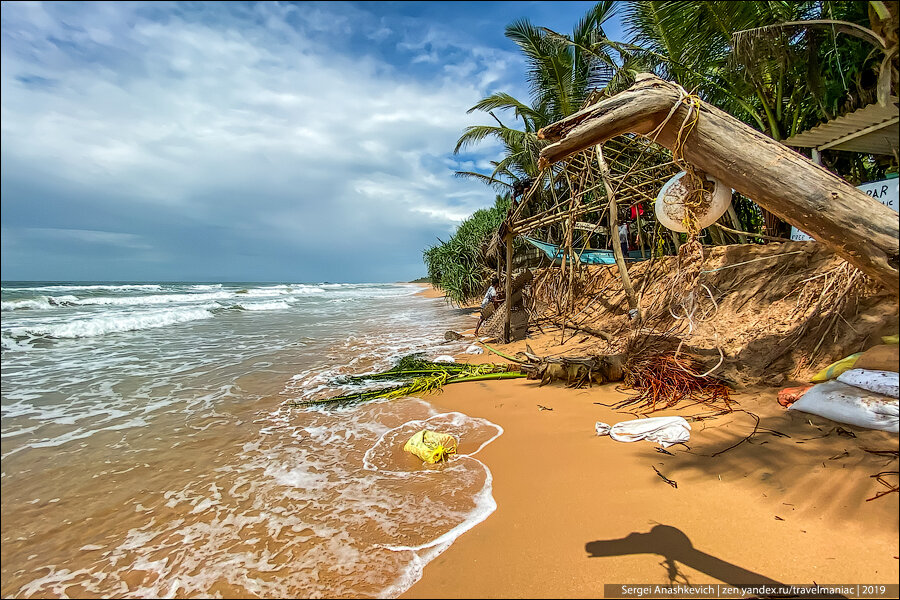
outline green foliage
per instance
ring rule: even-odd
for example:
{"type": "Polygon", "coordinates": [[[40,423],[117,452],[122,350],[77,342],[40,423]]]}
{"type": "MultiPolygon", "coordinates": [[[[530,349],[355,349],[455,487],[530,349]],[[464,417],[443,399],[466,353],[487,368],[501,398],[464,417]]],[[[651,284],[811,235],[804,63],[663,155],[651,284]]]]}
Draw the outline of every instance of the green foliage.
{"type": "Polygon", "coordinates": [[[460,224],[453,236],[448,241],[441,241],[425,250],[423,256],[433,286],[443,291],[448,299],[455,304],[462,305],[480,297],[484,291],[491,272],[485,254],[488,243],[506,216],[510,203],[509,196],[497,196],[493,207],[477,211],[460,224]]]}
{"type": "Polygon", "coordinates": [[[290,406],[340,406],[378,399],[393,399],[415,394],[438,392],[444,385],[458,382],[527,377],[525,373],[511,372],[507,365],[497,364],[436,363],[423,359],[418,353],[404,357],[388,371],[344,378],[338,383],[363,383],[371,381],[388,380],[404,382],[381,388],[358,391],[329,398],[294,402],[290,406]]]}

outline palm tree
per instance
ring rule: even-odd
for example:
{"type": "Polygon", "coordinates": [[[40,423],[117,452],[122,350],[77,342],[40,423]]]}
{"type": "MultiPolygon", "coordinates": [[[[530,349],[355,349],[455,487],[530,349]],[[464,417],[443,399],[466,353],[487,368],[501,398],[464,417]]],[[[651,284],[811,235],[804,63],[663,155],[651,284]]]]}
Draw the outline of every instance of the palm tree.
{"type": "MultiPolygon", "coordinates": [[[[869,24],[867,5],[883,5],[883,2],[803,2],[766,0],[733,2],[639,1],[628,3],[624,17],[633,50],[661,76],[675,81],[777,140],[783,140],[837,114],[866,104],[874,99],[879,67],[888,61],[886,48],[879,56],[865,40],[836,35],[842,26],[860,29],[859,24],[869,24]],[[803,23],[827,25],[823,27],[802,27],[803,23]]],[[[764,212],[767,225],[772,232],[783,227],[775,217],[764,212]]],[[[857,157],[851,168],[843,166],[835,171],[846,175],[848,170],[866,170],[857,157]]]]}
{"type": "Polygon", "coordinates": [[[507,93],[498,92],[484,98],[467,112],[482,111],[491,115],[497,125],[480,125],[468,127],[456,143],[455,154],[492,136],[504,145],[504,158],[493,163],[495,168],[490,175],[469,171],[456,172],[458,176],[476,178],[496,187],[512,187],[515,182],[537,177],[539,152],[543,143],[536,137],[539,129],[578,110],[596,83],[615,74],[608,61],[604,64],[582,50],[597,46],[599,41],[607,37],[601,25],[616,11],[616,3],[606,0],[595,4],[577,24],[568,40],[569,44],[560,44],[553,32],[536,26],[526,19],[517,20],[506,28],[506,37],[513,41],[525,55],[528,66],[527,77],[531,101],[524,102],[507,93]],[[497,111],[511,111],[518,127],[506,126],[497,115],[497,111]]]}

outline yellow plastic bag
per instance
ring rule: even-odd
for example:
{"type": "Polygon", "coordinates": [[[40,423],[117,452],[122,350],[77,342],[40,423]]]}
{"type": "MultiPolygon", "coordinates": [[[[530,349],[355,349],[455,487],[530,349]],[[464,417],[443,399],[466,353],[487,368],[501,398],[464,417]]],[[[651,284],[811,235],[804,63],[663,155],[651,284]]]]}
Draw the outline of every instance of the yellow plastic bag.
{"type": "Polygon", "coordinates": [[[895,334],[890,336],[884,336],[880,339],[882,339],[882,343],[886,345],[891,344],[896,344],[900,343],[900,334],[895,334]]]}
{"type": "Polygon", "coordinates": [[[810,381],[814,383],[821,383],[835,378],[847,371],[853,368],[857,360],[863,353],[859,352],[844,358],[830,365],[816,374],[810,381]]]}
{"type": "Polygon", "coordinates": [[[404,446],[404,451],[409,452],[431,464],[446,460],[451,455],[456,453],[457,447],[457,442],[453,435],[426,430],[422,430],[411,437],[404,446]]]}

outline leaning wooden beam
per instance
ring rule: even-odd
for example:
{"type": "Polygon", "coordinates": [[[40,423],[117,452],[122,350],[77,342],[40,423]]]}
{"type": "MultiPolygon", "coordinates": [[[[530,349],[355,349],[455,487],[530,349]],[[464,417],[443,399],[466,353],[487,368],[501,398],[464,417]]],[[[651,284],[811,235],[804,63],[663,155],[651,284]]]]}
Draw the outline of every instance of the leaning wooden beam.
{"type": "Polygon", "coordinates": [[[609,221],[610,239],[612,246],[615,260],[627,299],[630,310],[637,310],[638,321],[641,317],[639,304],[627,270],[625,263],[618,232],[616,193],[612,188],[610,181],[609,170],[603,156],[602,146],[598,144],[595,148],[598,167],[605,186],[609,203],[609,221]]]}
{"type": "MultiPolygon", "coordinates": [[[[900,293],[898,245],[900,241],[900,227],[896,213],[820,166],[709,104],[701,103],[699,121],[682,145],[684,160],[754,200],[759,205],[806,232],[894,293],[900,293]]],[[[647,134],[666,121],[655,140],[672,150],[688,109],[682,101],[685,93],[678,85],[643,73],[631,88],[541,130],[538,137],[555,141],[541,150],[541,165],[553,163],[581,150],[627,132],[647,134]]]]}
{"type": "Polygon", "coordinates": [[[505,237],[506,251],[506,260],[505,301],[505,311],[503,333],[503,342],[508,344],[511,340],[511,318],[512,296],[512,271],[513,249],[513,232],[508,232],[505,237]]]}

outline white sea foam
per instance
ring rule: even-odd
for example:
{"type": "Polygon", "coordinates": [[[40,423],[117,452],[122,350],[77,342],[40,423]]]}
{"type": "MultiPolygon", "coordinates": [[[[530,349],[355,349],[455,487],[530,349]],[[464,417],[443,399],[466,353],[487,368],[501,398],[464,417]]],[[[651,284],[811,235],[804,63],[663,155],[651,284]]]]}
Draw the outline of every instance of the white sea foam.
{"type": "MultiPolygon", "coordinates": [[[[240,284],[217,287],[166,284],[162,292],[142,290],[131,296],[73,290],[77,300],[187,296],[183,302],[73,304],[64,309],[4,313],[3,459],[24,449],[62,469],[78,463],[84,471],[70,483],[50,482],[24,499],[61,497],[53,511],[72,509],[67,492],[79,492],[77,481],[86,481],[88,487],[115,484],[135,509],[100,537],[91,537],[92,527],[75,522],[65,524],[84,550],[33,560],[10,587],[13,595],[64,595],[76,586],[84,594],[101,597],[209,596],[224,588],[256,597],[379,596],[399,594],[421,576],[421,568],[494,509],[490,472],[473,456],[502,431],[494,425],[458,413],[440,418],[429,404],[412,398],[330,410],[270,409],[272,380],[281,384],[297,371],[281,395],[284,399],[323,385],[339,373],[379,370],[399,355],[433,349],[451,320],[430,301],[393,299],[411,292],[402,286],[347,284],[258,285],[239,295],[240,284]],[[399,450],[395,442],[423,423],[435,428],[459,428],[461,455],[444,466],[428,467],[399,450]],[[134,335],[102,335],[194,319],[209,321],[134,335]],[[350,309],[327,302],[333,298],[373,298],[350,309]],[[93,337],[79,342],[41,341],[62,334],[93,337]],[[165,469],[166,477],[147,476],[150,462],[165,469]],[[37,352],[6,352],[21,344],[37,347],[37,352]],[[268,311],[251,315],[225,309],[235,307],[268,311]]],[[[100,493],[84,509],[96,514],[110,508],[100,493]]],[[[19,473],[3,473],[4,488],[16,489],[19,473]]]]}
{"type": "Polygon", "coordinates": [[[78,285],[58,284],[41,286],[6,288],[11,289],[33,291],[50,291],[101,290],[124,291],[146,291],[161,290],[162,286],[158,284],[124,284],[120,285],[106,284],[78,285]]]}
{"type": "Polygon", "coordinates": [[[248,302],[235,304],[235,306],[250,311],[257,311],[278,310],[289,309],[290,305],[284,301],[272,301],[268,302],[264,302],[252,303],[248,302]]]}
{"type": "Polygon", "coordinates": [[[50,297],[50,302],[55,302],[59,305],[80,306],[132,306],[153,305],[177,303],[192,303],[228,299],[236,297],[232,292],[221,291],[219,292],[175,294],[177,293],[141,296],[107,297],[94,297],[76,298],[71,296],[61,297],[50,297]]]}
{"type": "Polygon", "coordinates": [[[211,312],[204,308],[190,308],[186,309],[159,310],[136,313],[119,314],[77,319],[68,322],[11,328],[8,333],[17,340],[40,337],[55,339],[92,337],[113,333],[155,328],[213,317],[211,312]]]}

